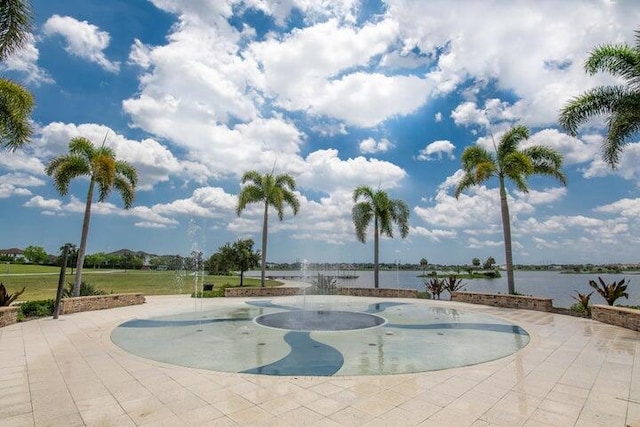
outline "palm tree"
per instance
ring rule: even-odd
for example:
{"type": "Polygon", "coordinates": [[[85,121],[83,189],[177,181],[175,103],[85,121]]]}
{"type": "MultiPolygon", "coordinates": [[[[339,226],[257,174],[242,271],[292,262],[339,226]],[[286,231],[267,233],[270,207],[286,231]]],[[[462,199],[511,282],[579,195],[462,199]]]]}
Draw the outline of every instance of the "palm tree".
{"type": "Polygon", "coordinates": [[[426,269],[428,265],[428,261],[426,258],[422,258],[420,261],[420,265],[422,268],[423,274],[421,275],[425,276],[426,274],[426,269]]]}
{"type": "Polygon", "coordinates": [[[74,297],[79,295],[84,260],[94,191],[94,186],[98,186],[98,202],[104,201],[114,188],[119,192],[123,200],[125,209],[131,208],[135,197],[135,189],[137,182],[137,173],[134,167],[124,161],[116,160],[114,151],[105,145],[106,137],[101,147],[96,148],[91,141],[83,137],[73,137],[69,144],[69,153],[55,158],[49,163],[45,170],[46,174],[53,177],[55,187],[61,195],[66,195],[72,179],[81,176],[89,176],[89,182],[80,243],[77,254],[76,274],[73,290],[74,297]]]}
{"type": "Polygon", "coordinates": [[[353,191],[353,200],[355,204],[352,209],[352,217],[355,227],[356,235],[359,241],[365,244],[366,238],[366,231],[372,219],[374,223],[374,284],[375,288],[379,288],[379,238],[382,233],[389,237],[393,238],[393,224],[396,223],[400,230],[401,237],[405,239],[409,231],[409,208],[403,200],[391,200],[386,192],[382,190],[374,191],[369,186],[360,186],[353,191]],[[358,202],[359,199],[364,199],[364,201],[358,202]]]}
{"type": "MultiPolygon", "coordinates": [[[[28,141],[32,133],[30,118],[34,105],[34,99],[30,92],[20,85],[10,80],[2,78],[0,82],[0,146],[12,151],[18,148],[28,141]]],[[[27,41],[32,28],[31,22],[32,16],[30,2],[23,0],[5,0],[0,3],[0,60],[3,60],[24,46],[27,41]]]]}
{"type": "Polygon", "coordinates": [[[606,116],[607,130],[607,137],[602,146],[604,160],[614,169],[617,165],[624,146],[629,138],[640,130],[640,30],[636,30],[636,43],[634,47],[627,44],[610,44],[599,46],[592,50],[584,65],[586,72],[593,75],[599,72],[606,72],[622,80],[624,84],[609,86],[601,86],[588,90],[581,95],[573,98],[562,109],[559,116],[559,124],[573,136],[577,135],[578,127],[592,117],[602,115],[606,116]]]}
{"type": "Polygon", "coordinates": [[[275,175],[272,173],[262,175],[258,171],[253,170],[245,172],[241,179],[241,184],[247,184],[242,188],[238,197],[238,203],[236,209],[238,217],[248,204],[253,203],[264,203],[262,235],[261,264],[261,287],[265,286],[266,257],[267,251],[268,219],[268,213],[270,205],[275,208],[281,222],[284,218],[284,211],[285,205],[289,205],[295,216],[298,212],[300,205],[298,198],[294,193],[296,184],[294,178],[288,174],[283,174],[275,175]]]}
{"type": "Polygon", "coordinates": [[[526,179],[532,175],[545,175],[555,178],[566,186],[566,178],[561,170],[562,162],[562,156],[554,149],[544,146],[538,145],[518,150],[518,144],[529,138],[529,130],[524,126],[514,126],[501,137],[497,146],[495,156],[484,148],[478,145],[467,147],[464,151],[461,158],[464,174],[455,191],[456,199],[465,190],[473,186],[482,184],[492,177],[497,177],[499,182],[502,219],[506,261],[508,292],[513,295],[515,291],[513,272],[512,243],[509,210],[507,202],[506,180],[511,181],[518,190],[527,193],[528,189],[526,179]]]}

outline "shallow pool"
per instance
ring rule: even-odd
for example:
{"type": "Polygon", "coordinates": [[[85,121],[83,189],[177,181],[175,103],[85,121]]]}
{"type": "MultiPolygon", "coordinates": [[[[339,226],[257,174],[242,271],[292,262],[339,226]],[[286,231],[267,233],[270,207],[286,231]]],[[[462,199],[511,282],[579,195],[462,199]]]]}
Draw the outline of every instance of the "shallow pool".
{"type": "Polygon", "coordinates": [[[307,296],[244,300],[212,308],[145,319],[136,319],[123,323],[112,331],[111,338],[114,343],[127,351],[142,357],[171,364],[220,371],[272,375],[310,376],[395,374],[436,370],[476,364],[504,357],[526,346],[529,341],[529,334],[520,327],[493,316],[441,307],[428,301],[406,302],[338,297],[311,297],[307,296]],[[304,319],[311,319],[311,324],[305,324],[304,319]]]}

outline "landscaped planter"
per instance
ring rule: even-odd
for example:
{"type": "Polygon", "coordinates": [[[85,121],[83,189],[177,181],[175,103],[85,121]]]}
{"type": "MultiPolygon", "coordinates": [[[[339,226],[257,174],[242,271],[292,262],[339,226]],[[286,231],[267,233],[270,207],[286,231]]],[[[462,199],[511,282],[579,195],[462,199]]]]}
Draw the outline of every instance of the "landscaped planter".
{"type": "Polygon", "coordinates": [[[225,288],[225,297],[261,297],[284,296],[289,296],[301,294],[304,292],[300,288],[294,287],[237,287],[233,288],[225,288]]]}
{"type": "Polygon", "coordinates": [[[603,305],[593,305],[591,308],[591,318],[600,322],[622,327],[640,332],[640,310],[622,307],[603,305]]]}
{"type": "Polygon", "coordinates": [[[16,306],[9,306],[5,307],[0,307],[0,327],[8,326],[17,322],[17,316],[19,308],[16,306]]]}
{"type": "Polygon", "coordinates": [[[450,300],[454,301],[474,304],[478,304],[508,308],[524,309],[547,312],[553,312],[553,308],[552,299],[517,295],[503,294],[473,293],[469,292],[454,292],[450,300]]]}
{"type": "Polygon", "coordinates": [[[395,297],[402,298],[417,298],[417,290],[413,289],[402,289],[380,288],[349,288],[345,287],[343,288],[338,288],[338,294],[341,295],[351,296],[368,297],[372,297],[391,298],[395,297]]]}
{"type": "Polygon", "coordinates": [[[64,314],[105,309],[134,305],[143,304],[145,301],[144,295],[140,293],[129,293],[125,294],[116,294],[63,298],[60,305],[60,314],[64,314]]]}

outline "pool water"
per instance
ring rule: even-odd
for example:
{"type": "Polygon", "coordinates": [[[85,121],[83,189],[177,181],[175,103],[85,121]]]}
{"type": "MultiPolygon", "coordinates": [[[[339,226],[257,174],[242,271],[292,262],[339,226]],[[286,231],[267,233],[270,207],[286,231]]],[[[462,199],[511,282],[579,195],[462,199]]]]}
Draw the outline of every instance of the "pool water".
{"type": "Polygon", "coordinates": [[[244,300],[196,312],[180,313],[146,319],[136,319],[123,323],[112,331],[111,338],[114,343],[129,352],[145,358],[172,364],[218,371],[272,375],[311,376],[350,375],[384,375],[436,370],[476,364],[508,356],[529,343],[529,334],[520,327],[493,316],[443,307],[430,301],[403,302],[343,297],[311,297],[307,296],[244,300]]]}

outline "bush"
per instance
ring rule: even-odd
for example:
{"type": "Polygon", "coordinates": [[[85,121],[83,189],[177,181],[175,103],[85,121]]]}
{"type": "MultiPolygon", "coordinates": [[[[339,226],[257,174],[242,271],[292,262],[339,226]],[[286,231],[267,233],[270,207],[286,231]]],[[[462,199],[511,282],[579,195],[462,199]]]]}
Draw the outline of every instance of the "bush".
{"type": "Polygon", "coordinates": [[[221,287],[217,288],[212,289],[214,290],[208,291],[204,291],[196,293],[191,293],[191,297],[194,298],[213,298],[224,297],[225,295],[225,289],[224,287],[221,287]]]}
{"type": "MultiPolygon", "coordinates": [[[[104,295],[107,293],[100,289],[95,288],[94,286],[82,280],[80,287],[80,296],[85,296],[104,295]]],[[[63,297],[74,297],[73,293],[73,289],[74,283],[68,283],[68,288],[63,290],[63,297]]]]}
{"type": "Polygon", "coordinates": [[[19,314],[23,316],[23,318],[36,317],[43,317],[52,316],[53,314],[55,302],[52,298],[47,300],[40,300],[28,301],[20,304],[19,309],[19,314]]]}
{"type": "Polygon", "coordinates": [[[20,291],[13,294],[9,294],[6,288],[3,283],[0,282],[0,306],[8,306],[20,296],[25,290],[24,286],[21,291],[20,291]]]}
{"type": "Polygon", "coordinates": [[[433,278],[428,281],[425,280],[424,283],[427,291],[431,294],[434,299],[440,299],[440,295],[444,290],[445,285],[444,280],[440,280],[436,278],[433,278]]]}
{"type": "Polygon", "coordinates": [[[486,271],[482,273],[482,275],[488,278],[500,278],[501,276],[500,272],[497,270],[493,270],[491,271],[486,271]]]}
{"type": "Polygon", "coordinates": [[[422,291],[424,292],[417,292],[417,298],[420,299],[430,299],[432,298],[431,293],[427,291],[422,291]]]}
{"type": "Polygon", "coordinates": [[[623,297],[628,299],[629,295],[626,291],[630,281],[624,278],[618,282],[614,281],[609,284],[605,283],[602,278],[598,277],[599,284],[593,280],[589,280],[589,285],[593,288],[607,301],[608,305],[613,306],[616,300],[623,297]]]}
{"type": "Polygon", "coordinates": [[[580,302],[576,302],[571,305],[569,309],[570,311],[578,313],[587,313],[588,308],[585,308],[580,302]]]}

